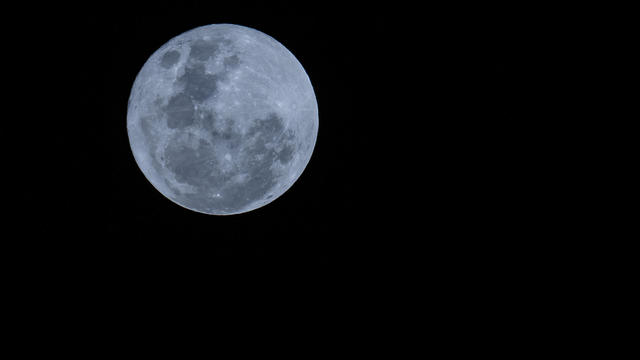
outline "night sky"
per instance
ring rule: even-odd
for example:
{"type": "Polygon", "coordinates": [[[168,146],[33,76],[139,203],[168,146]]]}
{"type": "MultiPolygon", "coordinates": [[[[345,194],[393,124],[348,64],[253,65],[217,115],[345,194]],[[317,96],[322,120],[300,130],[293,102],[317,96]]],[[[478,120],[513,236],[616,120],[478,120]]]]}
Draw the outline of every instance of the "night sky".
{"type": "Polygon", "coordinates": [[[162,266],[206,267],[220,260],[272,264],[292,263],[321,269],[368,264],[417,263],[401,260],[406,256],[442,261],[492,249],[499,244],[478,245],[477,234],[485,234],[496,219],[488,215],[496,209],[491,194],[500,182],[509,187],[503,172],[514,159],[505,157],[504,146],[516,141],[520,130],[513,122],[513,110],[519,99],[514,87],[516,80],[517,43],[523,41],[513,29],[519,18],[494,8],[469,8],[337,7],[314,5],[223,5],[208,1],[158,2],[150,9],[144,6],[89,5],[85,8],[74,8],[49,23],[52,40],[47,50],[58,70],[47,74],[46,91],[55,95],[52,106],[61,112],[62,126],[52,126],[49,138],[57,161],[50,163],[51,185],[61,191],[50,193],[41,226],[34,228],[43,251],[64,254],[90,264],[120,263],[123,268],[162,266]],[[231,23],[255,28],[277,39],[297,57],[313,83],[319,110],[319,132],[313,156],[301,177],[284,195],[268,205],[248,213],[223,217],[206,215],[184,209],[164,197],[146,180],[131,154],[126,129],[127,100],[136,75],[150,55],[171,38],[196,27],[216,23],[231,23]],[[44,242],[49,237],[62,240],[44,242]]]}

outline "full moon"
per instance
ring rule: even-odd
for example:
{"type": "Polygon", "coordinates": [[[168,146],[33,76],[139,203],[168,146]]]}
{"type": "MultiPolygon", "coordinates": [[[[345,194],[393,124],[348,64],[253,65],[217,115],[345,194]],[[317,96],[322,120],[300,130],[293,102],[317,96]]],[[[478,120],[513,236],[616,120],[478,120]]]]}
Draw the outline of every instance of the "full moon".
{"type": "Polygon", "coordinates": [[[128,102],[127,129],[131,148],[137,164],[150,183],[167,198],[185,208],[206,214],[229,215],[251,211],[270,203],[287,191],[300,176],[311,158],[318,132],[318,108],[311,82],[303,67],[290,51],[273,38],[255,29],[231,24],[214,24],[196,28],[171,39],[150,56],[135,79],[128,102]]]}

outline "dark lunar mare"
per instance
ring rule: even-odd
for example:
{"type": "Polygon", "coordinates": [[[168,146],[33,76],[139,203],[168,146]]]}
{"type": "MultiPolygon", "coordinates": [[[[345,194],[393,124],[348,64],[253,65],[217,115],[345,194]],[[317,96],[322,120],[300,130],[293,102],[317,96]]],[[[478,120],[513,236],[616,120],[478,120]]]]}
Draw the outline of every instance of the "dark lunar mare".
{"type": "MultiPolygon", "coordinates": [[[[241,62],[237,55],[232,55],[223,59],[224,68],[221,72],[214,74],[206,74],[205,62],[216,55],[222,45],[230,45],[231,41],[224,39],[216,39],[208,41],[199,38],[191,46],[188,60],[185,66],[184,73],[177,79],[176,84],[184,90],[175,94],[170,98],[163,111],[167,114],[167,126],[172,129],[188,127],[194,123],[195,111],[195,105],[205,102],[217,92],[218,83],[227,79],[229,71],[238,68],[241,62]]],[[[170,67],[178,61],[180,55],[174,49],[165,53],[161,60],[161,65],[170,67]]]]}
{"type": "Polygon", "coordinates": [[[202,141],[198,149],[191,148],[172,143],[165,153],[167,168],[174,173],[178,181],[193,186],[197,191],[193,194],[184,193],[179,198],[186,206],[197,209],[218,210],[229,212],[239,211],[253,202],[264,198],[278,183],[278,175],[271,166],[277,161],[284,164],[292,160],[294,149],[294,135],[289,131],[284,131],[284,124],[283,119],[275,114],[271,114],[264,119],[257,119],[246,135],[235,132],[222,134],[217,132],[212,134],[212,142],[235,143],[244,143],[251,144],[243,148],[239,157],[242,161],[234,170],[226,174],[219,169],[219,165],[213,154],[213,150],[207,142],[202,141]],[[230,181],[234,176],[244,174],[247,178],[246,182],[238,183],[230,181]],[[281,142],[285,145],[279,147],[272,147],[281,142]],[[211,196],[218,193],[220,197],[211,196]]]}
{"type": "Polygon", "coordinates": [[[177,81],[180,84],[184,86],[184,93],[197,102],[202,102],[208,99],[216,92],[218,81],[222,79],[223,76],[218,74],[207,74],[205,70],[205,65],[201,63],[186,66],[184,74],[179,77],[177,81]]]}
{"type": "Polygon", "coordinates": [[[167,126],[171,129],[184,128],[194,123],[195,108],[194,103],[191,97],[184,93],[178,93],[171,97],[165,109],[165,112],[167,116],[167,126]]]}
{"type": "Polygon", "coordinates": [[[261,199],[277,185],[278,175],[271,167],[277,161],[290,161],[293,153],[293,134],[288,131],[283,134],[284,123],[282,118],[273,113],[264,119],[256,119],[253,126],[249,129],[246,139],[251,145],[244,149],[242,157],[246,162],[242,167],[247,171],[248,181],[241,184],[232,183],[225,190],[223,196],[216,201],[216,208],[221,207],[225,209],[239,210],[253,202],[261,199]],[[268,145],[277,145],[281,137],[287,142],[284,148],[279,150],[268,145]]]}
{"type": "Polygon", "coordinates": [[[161,59],[160,64],[163,68],[168,69],[170,68],[178,62],[180,57],[180,53],[176,50],[172,50],[167,52],[163,55],[161,59]]]}

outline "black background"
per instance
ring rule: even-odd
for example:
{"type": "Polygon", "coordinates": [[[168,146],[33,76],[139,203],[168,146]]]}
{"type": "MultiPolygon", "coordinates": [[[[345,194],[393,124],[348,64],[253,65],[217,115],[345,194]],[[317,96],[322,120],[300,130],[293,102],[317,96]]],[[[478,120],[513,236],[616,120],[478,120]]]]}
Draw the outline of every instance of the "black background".
{"type": "Polygon", "coordinates": [[[268,266],[288,263],[324,271],[342,267],[376,269],[453,261],[475,263],[479,253],[490,255],[505,244],[497,239],[509,233],[509,226],[493,226],[507,221],[511,199],[497,198],[496,188],[506,189],[517,175],[507,170],[514,160],[507,149],[523,132],[513,112],[522,95],[514,87],[523,72],[516,65],[523,55],[518,45],[525,41],[519,25],[527,15],[522,10],[476,6],[408,7],[386,5],[344,6],[269,3],[232,5],[208,1],[159,1],[152,4],[90,5],[51,9],[58,15],[49,18],[43,8],[41,25],[48,30],[46,45],[48,65],[58,70],[46,72],[42,90],[52,95],[50,108],[60,121],[45,132],[51,153],[49,183],[60,191],[48,192],[40,226],[33,228],[42,253],[54,253],[87,265],[112,263],[122,269],[210,267],[221,261],[259,263],[268,266]],[[153,188],[136,165],[130,149],[126,129],[127,100],[136,75],[149,56],[169,39],[193,28],[212,23],[233,23],[255,28],[277,39],[297,57],[310,77],[318,101],[320,125],[314,154],[302,176],[285,194],[267,206],[245,214],[222,217],[195,213],[174,204],[153,188]]]}
{"type": "MultiPolygon", "coordinates": [[[[129,333],[129,344],[141,340],[143,323],[161,326],[183,316],[201,324],[175,327],[195,331],[206,337],[222,315],[272,316],[267,333],[281,324],[281,314],[293,315],[296,321],[284,324],[306,338],[303,322],[323,331],[320,341],[363,344],[357,350],[390,347],[395,355],[407,342],[423,344],[423,327],[457,342],[448,348],[479,348],[458,340],[463,332],[485,341],[484,347],[528,338],[519,329],[532,323],[533,340],[559,322],[583,299],[562,299],[587,267],[573,265],[572,258],[603,266],[598,258],[575,253],[583,245],[565,244],[564,238],[582,242],[570,225],[556,230],[572,213],[556,201],[559,175],[542,162],[555,156],[552,140],[576,137],[557,128],[567,114],[548,111],[544,105],[565,102],[569,79],[561,77],[574,63],[560,63],[559,55],[583,30],[563,20],[579,16],[573,6],[565,15],[554,7],[448,4],[408,6],[399,2],[351,6],[309,2],[295,4],[200,1],[156,1],[73,5],[25,3],[26,12],[3,8],[4,24],[5,77],[18,79],[8,90],[5,125],[22,124],[20,132],[3,128],[4,142],[13,146],[3,160],[19,159],[20,172],[5,172],[5,178],[18,181],[4,190],[18,199],[18,206],[6,206],[10,231],[3,232],[5,278],[17,287],[5,292],[27,311],[6,307],[30,330],[63,335],[65,342],[83,342],[60,331],[67,324],[95,339],[90,327],[106,325],[108,348],[123,341],[112,336],[129,333]],[[295,54],[309,74],[318,100],[320,124],[316,149],[306,170],[289,191],[269,205],[243,215],[219,217],[190,212],[166,199],[151,186],[133,160],[126,132],[126,107],[133,80],[148,57],[169,39],[195,27],[214,23],[233,23],[253,27],[274,37],[295,54]],[[572,30],[554,43],[546,40],[560,37],[553,24],[561,23],[572,30]],[[393,344],[389,331],[402,339],[393,344]]],[[[551,166],[566,167],[574,160],[569,155],[551,166]]]]}

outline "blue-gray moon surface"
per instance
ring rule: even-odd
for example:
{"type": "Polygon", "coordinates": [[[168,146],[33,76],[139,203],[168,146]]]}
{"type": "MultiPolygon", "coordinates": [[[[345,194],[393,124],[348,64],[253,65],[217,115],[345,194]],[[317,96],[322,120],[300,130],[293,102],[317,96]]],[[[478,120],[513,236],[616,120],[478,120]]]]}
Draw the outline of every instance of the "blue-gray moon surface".
{"type": "Polygon", "coordinates": [[[197,212],[218,215],[228,215],[248,212],[270,203],[287,191],[300,176],[310,160],[316,141],[319,123],[317,102],[310,80],[302,65],[290,51],[273,38],[255,29],[231,24],[214,24],[196,28],[171,39],[150,56],[135,79],[128,102],[127,127],[130,144],[136,163],[150,183],[167,198],[181,206],[197,212]]]}

